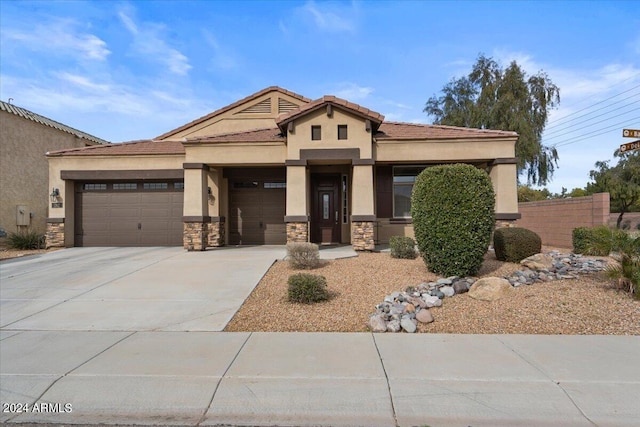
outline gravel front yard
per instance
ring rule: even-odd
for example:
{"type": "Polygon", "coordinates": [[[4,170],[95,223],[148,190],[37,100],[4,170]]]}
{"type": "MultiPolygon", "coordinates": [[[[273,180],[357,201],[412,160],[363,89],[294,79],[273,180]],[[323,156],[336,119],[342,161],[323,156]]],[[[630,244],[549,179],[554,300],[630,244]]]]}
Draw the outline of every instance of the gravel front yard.
{"type": "MultiPolygon", "coordinates": [[[[431,308],[435,323],[418,325],[418,332],[479,334],[595,334],[640,335],[640,303],[631,299],[629,295],[615,289],[599,274],[592,274],[575,280],[562,280],[518,287],[510,296],[494,302],[478,301],[464,294],[444,299],[442,307],[431,308]]],[[[427,271],[421,257],[414,260],[393,259],[386,253],[361,253],[358,257],[325,262],[321,267],[309,272],[326,276],[329,290],[335,296],[329,301],[310,305],[290,303],[286,301],[288,276],[300,271],[291,269],[286,261],[279,261],[274,264],[227,326],[225,331],[326,331],[351,332],[366,331],[369,316],[386,295],[423,282],[438,279],[435,275],[427,271]]],[[[520,269],[520,265],[500,262],[488,253],[479,276],[503,276],[520,269]]]]}

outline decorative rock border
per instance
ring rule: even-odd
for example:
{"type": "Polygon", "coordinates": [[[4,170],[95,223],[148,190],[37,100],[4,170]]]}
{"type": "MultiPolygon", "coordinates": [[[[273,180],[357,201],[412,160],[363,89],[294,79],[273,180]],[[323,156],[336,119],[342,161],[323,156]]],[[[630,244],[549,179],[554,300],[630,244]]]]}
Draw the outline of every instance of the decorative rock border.
{"type": "MultiPolygon", "coordinates": [[[[385,297],[383,302],[376,306],[376,311],[369,317],[369,327],[372,332],[399,332],[403,330],[409,333],[416,332],[418,323],[430,323],[435,320],[428,309],[441,306],[444,298],[467,292],[478,279],[471,277],[462,278],[455,276],[439,279],[434,282],[424,282],[415,287],[410,286],[403,292],[395,292],[385,297]]],[[[566,279],[575,279],[580,274],[587,274],[602,271],[607,267],[607,260],[588,258],[578,254],[564,254],[557,251],[553,251],[546,254],[538,254],[520,261],[525,269],[516,271],[513,275],[503,277],[514,287],[542,282],[566,279]]]]}

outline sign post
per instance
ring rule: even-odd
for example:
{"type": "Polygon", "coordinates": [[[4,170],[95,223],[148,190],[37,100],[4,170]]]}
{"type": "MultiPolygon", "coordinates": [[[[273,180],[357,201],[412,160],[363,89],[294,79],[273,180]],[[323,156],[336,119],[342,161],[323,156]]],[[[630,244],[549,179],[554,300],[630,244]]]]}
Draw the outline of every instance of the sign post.
{"type": "Polygon", "coordinates": [[[636,129],[623,129],[623,135],[621,136],[628,138],[640,138],[640,130],[636,129]]]}
{"type": "Polygon", "coordinates": [[[620,145],[620,147],[619,151],[622,153],[629,151],[637,150],[640,149],[640,139],[638,140],[620,145]]]}

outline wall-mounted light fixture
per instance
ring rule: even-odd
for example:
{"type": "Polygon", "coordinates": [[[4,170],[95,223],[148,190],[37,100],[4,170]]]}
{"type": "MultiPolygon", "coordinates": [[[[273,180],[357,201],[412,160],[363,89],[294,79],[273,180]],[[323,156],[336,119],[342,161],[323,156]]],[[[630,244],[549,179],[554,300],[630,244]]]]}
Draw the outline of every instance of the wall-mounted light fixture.
{"type": "Polygon", "coordinates": [[[52,187],[52,191],[50,195],[51,201],[54,202],[57,200],[60,195],[59,189],[54,187],[53,189],[52,187]]]}

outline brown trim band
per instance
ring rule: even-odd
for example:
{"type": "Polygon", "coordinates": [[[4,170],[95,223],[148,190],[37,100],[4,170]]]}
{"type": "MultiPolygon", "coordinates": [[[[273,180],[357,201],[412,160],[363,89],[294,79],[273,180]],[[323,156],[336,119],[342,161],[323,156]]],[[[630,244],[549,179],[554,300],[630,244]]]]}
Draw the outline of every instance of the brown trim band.
{"type": "Polygon", "coordinates": [[[199,169],[204,170],[209,172],[210,168],[207,164],[201,163],[183,163],[183,169],[199,169]]]}
{"type": "Polygon", "coordinates": [[[346,159],[349,160],[360,159],[360,148],[348,148],[346,149],[300,149],[300,158],[304,160],[342,160],[346,159]]]}
{"type": "Polygon", "coordinates": [[[157,170],[62,170],[60,174],[61,180],[139,180],[162,179],[184,179],[184,169],[159,169],[157,170]]]}
{"type": "Polygon", "coordinates": [[[285,166],[306,166],[307,164],[307,160],[286,160],[285,162],[285,166]]]}
{"type": "Polygon", "coordinates": [[[351,217],[351,221],[354,222],[365,222],[376,221],[376,216],[374,215],[352,215],[351,217]]]}
{"type": "Polygon", "coordinates": [[[518,160],[517,156],[512,158],[497,158],[487,164],[490,166],[492,166],[506,164],[518,164],[518,160]]]}
{"type": "Polygon", "coordinates": [[[289,215],[284,217],[284,222],[308,222],[308,216],[306,215],[289,215]]]}
{"type": "Polygon", "coordinates": [[[375,161],[372,159],[353,159],[352,161],[352,165],[356,166],[359,165],[375,165],[375,161]]]}
{"type": "Polygon", "coordinates": [[[498,220],[516,220],[521,218],[521,214],[519,213],[496,213],[495,215],[495,219],[498,220]]]}
{"type": "Polygon", "coordinates": [[[186,223],[208,223],[212,222],[212,217],[208,216],[182,216],[182,221],[186,223]]]}
{"type": "Polygon", "coordinates": [[[213,216],[211,217],[210,218],[210,222],[215,223],[225,223],[225,217],[223,216],[213,216]]]}
{"type": "Polygon", "coordinates": [[[63,223],[65,222],[65,218],[48,218],[47,217],[46,222],[52,224],[59,223],[63,223]]]}

